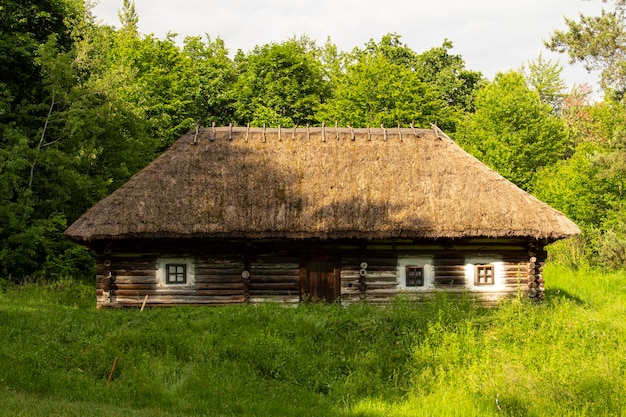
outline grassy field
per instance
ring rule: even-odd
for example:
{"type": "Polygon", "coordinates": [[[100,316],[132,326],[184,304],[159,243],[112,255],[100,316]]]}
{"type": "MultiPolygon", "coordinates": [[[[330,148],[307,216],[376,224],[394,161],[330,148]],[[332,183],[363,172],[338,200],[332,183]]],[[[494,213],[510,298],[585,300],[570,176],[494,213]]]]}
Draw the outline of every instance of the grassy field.
{"type": "Polygon", "coordinates": [[[92,285],[68,282],[39,285],[0,285],[0,416],[423,416],[626,416],[626,273],[575,272],[554,267],[547,270],[547,299],[539,305],[523,300],[512,300],[492,309],[480,308],[465,298],[440,297],[430,304],[396,303],[384,308],[363,304],[344,308],[334,305],[306,305],[287,309],[276,305],[161,309],[96,311],[92,285]],[[115,356],[120,362],[110,385],[106,382],[115,356]]]}

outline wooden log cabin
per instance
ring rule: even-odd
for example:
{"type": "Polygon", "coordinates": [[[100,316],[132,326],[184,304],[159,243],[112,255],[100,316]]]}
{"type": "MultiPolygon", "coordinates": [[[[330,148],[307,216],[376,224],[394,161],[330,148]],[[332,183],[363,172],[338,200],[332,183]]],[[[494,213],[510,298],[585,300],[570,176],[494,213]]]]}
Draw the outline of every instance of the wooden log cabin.
{"type": "Polygon", "coordinates": [[[65,231],[70,239],[94,249],[97,261],[97,307],[188,305],[218,305],[238,303],[322,301],[346,304],[363,300],[385,302],[401,294],[420,299],[441,291],[470,293],[488,304],[521,292],[533,298],[543,298],[544,284],[542,272],[548,243],[580,233],[578,227],[560,213],[497,174],[463,150],[435,126],[431,129],[387,129],[317,128],[269,129],[230,127],[196,129],[186,135],[116,191],[91,208],[65,231]]]}

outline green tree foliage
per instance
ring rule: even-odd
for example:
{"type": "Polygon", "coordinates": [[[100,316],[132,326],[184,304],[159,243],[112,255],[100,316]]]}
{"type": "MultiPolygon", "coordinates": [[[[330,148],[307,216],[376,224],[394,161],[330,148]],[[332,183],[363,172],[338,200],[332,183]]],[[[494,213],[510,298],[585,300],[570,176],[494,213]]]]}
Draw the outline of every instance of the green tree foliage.
{"type": "Polygon", "coordinates": [[[122,184],[177,138],[194,126],[197,120],[225,122],[233,119],[232,92],[236,71],[221,40],[187,38],[182,49],[177,45],[173,34],[161,40],[151,35],[143,36],[137,32],[138,17],[132,0],[125,0],[119,14],[122,26],[118,29],[96,23],[82,0],[51,0],[35,2],[6,2],[0,5],[2,36],[0,92],[0,219],[0,275],[18,280],[30,276],[53,276],[60,273],[85,273],[86,252],[67,241],[62,234],[66,226],[92,205],[122,184]]]}
{"type": "Polygon", "coordinates": [[[588,253],[588,262],[611,267],[623,267],[626,256],[626,238],[624,193],[626,185],[626,142],[625,138],[626,112],[622,105],[611,100],[594,104],[587,100],[585,91],[566,97],[564,104],[563,117],[577,143],[573,156],[544,169],[538,173],[534,187],[535,194],[566,214],[580,225],[583,231],[583,237],[579,242],[588,253]]]}
{"type": "Polygon", "coordinates": [[[183,55],[189,59],[198,79],[198,83],[193,106],[194,110],[193,114],[205,125],[209,125],[214,122],[219,125],[225,125],[235,120],[234,111],[234,86],[237,80],[237,71],[234,61],[230,59],[223,40],[218,37],[213,41],[207,34],[204,42],[200,36],[186,38],[184,42],[183,55]]]}
{"type": "Polygon", "coordinates": [[[473,112],[475,93],[485,80],[480,72],[473,71],[465,69],[465,63],[461,56],[450,54],[453,45],[451,41],[445,40],[440,47],[435,47],[423,53],[417,55],[416,70],[422,80],[432,85],[436,86],[441,98],[450,106],[460,112],[473,112]]]}
{"type": "Polygon", "coordinates": [[[450,103],[471,102],[467,95],[475,85],[470,82],[460,80],[467,75],[463,70],[462,62],[446,53],[451,44],[444,44],[441,50],[435,49],[422,55],[417,54],[400,41],[400,36],[393,34],[386,34],[378,44],[372,40],[367,43],[364,49],[356,49],[345,57],[344,70],[335,76],[333,96],[321,109],[320,118],[331,121],[336,121],[340,124],[360,127],[385,125],[392,126],[399,124],[406,126],[413,122],[418,126],[428,126],[432,123],[436,123],[445,130],[454,131],[457,119],[455,106],[450,103]]]}
{"type": "Polygon", "coordinates": [[[561,77],[562,70],[562,66],[550,60],[544,60],[541,53],[537,60],[529,62],[522,70],[529,86],[538,92],[542,103],[550,105],[556,114],[560,114],[566,93],[565,95],[566,86],[561,77]]]}
{"type": "MultiPolygon", "coordinates": [[[[603,9],[600,16],[585,16],[581,14],[578,21],[566,17],[567,30],[562,31],[558,30],[553,33],[546,46],[554,51],[567,52],[572,62],[583,62],[587,70],[602,70],[601,83],[606,92],[618,99],[622,98],[626,92],[626,0],[613,0],[614,10],[607,10],[603,9]]],[[[602,0],[606,4],[607,0],[602,0]]]]}
{"type": "Polygon", "coordinates": [[[54,190],[61,186],[54,181],[70,176],[64,165],[65,160],[56,158],[59,153],[55,146],[59,143],[57,114],[68,99],[68,87],[78,74],[67,65],[72,62],[73,28],[85,18],[85,10],[81,2],[68,0],[28,1],[8,1],[0,5],[0,122],[0,250],[0,275],[20,277],[41,270],[49,260],[70,250],[69,243],[58,239],[65,227],[65,215],[62,211],[63,197],[57,196],[54,190]]]}
{"type": "Polygon", "coordinates": [[[317,109],[329,96],[328,86],[325,80],[325,72],[319,57],[320,51],[310,39],[309,38],[291,39],[279,44],[267,44],[253,49],[250,53],[235,60],[237,64],[238,76],[234,93],[234,102],[236,122],[244,125],[248,123],[258,126],[264,124],[274,126],[279,125],[288,126],[320,123],[315,116],[317,109]]]}
{"type": "Polygon", "coordinates": [[[550,105],[542,104],[538,92],[530,89],[521,73],[513,71],[496,75],[494,80],[477,93],[475,104],[476,110],[474,114],[469,114],[460,127],[456,137],[462,146],[488,165],[519,186],[527,190],[531,188],[535,173],[538,169],[552,164],[565,156],[567,137],[564,123],[553,114],[550,105]]]}
{"type": "Polygon", "coordinates": [[[589,91],[579,90],[566,98],[563,118],[570,128],[571,135],[579,145],[573,158],[547,170],[546,176],[554,175],[554,185],[547,179],[537,184],[537,193],[583,224],[585,241],[591,254],[591,260],[602,265],[623,267],[626,260],[626,225],[624,203],[624,183],[626,176],[626,105],[624,101],[626,90],[626,0],[613,0],[613,10],[603,9],[600,16],[579,16],[579,20],[566,19],[567,30],[554,32],[546,44],[550,49],[561,52],[567,52],[572,62],[582,61],[588,70],[601,70],[601,84],[606,94],[603,103],[588,103],[589,91]]]}

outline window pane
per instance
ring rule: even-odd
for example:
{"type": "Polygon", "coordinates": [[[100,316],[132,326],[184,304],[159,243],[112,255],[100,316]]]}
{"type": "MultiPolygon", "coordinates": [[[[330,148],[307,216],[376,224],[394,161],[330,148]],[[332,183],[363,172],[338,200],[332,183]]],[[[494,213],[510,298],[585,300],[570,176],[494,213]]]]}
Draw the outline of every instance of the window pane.
{"type": "Polygon", "coordinates": [[[475,285],[494,285],[494,269],[493,265],[477,265],[475,271],[475,285]]]}
{"type": "Polygon", "coordinates": [[[167,272],[166,277],[166,284],[186,284],[186,264],[168,264],[166,267],[167,272]]]}
{"type": "Polygon", "coordinates": [[[406,284],[405,282],[406,287],[411,287],[422,286],[424,285],[423,272],[423,267],[419,266],[407,266],[406,269],[406,284]]]}

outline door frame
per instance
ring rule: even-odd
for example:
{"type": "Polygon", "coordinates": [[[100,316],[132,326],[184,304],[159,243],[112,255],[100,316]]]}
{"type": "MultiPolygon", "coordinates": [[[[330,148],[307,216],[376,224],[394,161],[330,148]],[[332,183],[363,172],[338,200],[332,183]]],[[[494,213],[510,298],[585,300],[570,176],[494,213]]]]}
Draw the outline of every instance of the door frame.
{"type": "Polygon", "coordinates": [[[314,301],[314,302],[323,300],[329,304],[341,299],[341,258],[336,254],[318,251],[309,251],[311,252],[302,253],[300,257],[299,285],[300,301],[314,301]],[[332,264],[332,276],[333,280],[332,287],[333,293],[329,298],[327,294],[317,300],[312,300],[308,297],[306,295],[309,288],[307,285],[307,276],[309,272],[308,267],[312,262],[328,262],[332,264]]]}

